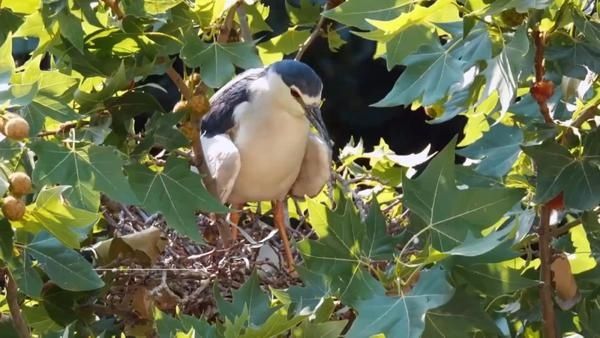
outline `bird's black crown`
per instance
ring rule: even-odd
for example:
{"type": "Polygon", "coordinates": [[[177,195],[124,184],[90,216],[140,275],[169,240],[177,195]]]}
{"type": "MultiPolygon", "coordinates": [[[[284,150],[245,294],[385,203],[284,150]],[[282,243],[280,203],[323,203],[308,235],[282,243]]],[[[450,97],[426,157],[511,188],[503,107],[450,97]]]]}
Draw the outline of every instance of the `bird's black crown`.
{"type": "Polygon", "coordinates": [[[314,97],[318,96],[321,92],[323,84],[320,78],[312,68],[303,62],[292,60],[283,60],[268,66],[279,75],[280,75],[285,84],[289,86],[295,85],[300,91],[306,95],[314,97]]]}

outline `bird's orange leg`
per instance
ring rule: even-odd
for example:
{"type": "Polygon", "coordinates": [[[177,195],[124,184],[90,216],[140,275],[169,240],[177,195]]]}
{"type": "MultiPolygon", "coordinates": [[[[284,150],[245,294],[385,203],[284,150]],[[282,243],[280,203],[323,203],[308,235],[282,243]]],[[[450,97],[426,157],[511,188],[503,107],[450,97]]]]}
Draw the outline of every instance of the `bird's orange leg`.
{"type": "Polygon", "coordinates": [[[274,220],[275,225],[278,229],[280,233],[280,236],[283,242],[284,248],[288,268],[289,272],[294,270],[294,260],[292,254],[287,232],[286,228],[286,224],[284,208],[285,208],[284,202],[280,200],[275,200],[277,201],[272,201],[274,220]]]}
{"type": "Polygon", "coordinates": [[[235,210],[240,210],[240,211],[234,211],[229,213],[228,217],[229,223],[230,223],[232,228],[231,230],[231,234],[233,241],[237,240],[238,232],[238,228],[236,227],[238,224],[241,217],[241,211],[242,207],[243,209],[243,204],[234,204],[230,207],[235,210]]]}

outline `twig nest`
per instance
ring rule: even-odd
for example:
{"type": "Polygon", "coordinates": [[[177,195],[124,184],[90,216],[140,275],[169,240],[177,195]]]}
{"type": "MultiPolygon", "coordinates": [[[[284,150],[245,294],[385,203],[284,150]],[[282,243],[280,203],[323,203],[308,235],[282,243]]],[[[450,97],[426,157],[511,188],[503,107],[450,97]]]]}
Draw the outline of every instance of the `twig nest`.
{"type": "Polygon", "coordinates": [[[30,177],[26,173],[20,172],[14,172],[9,177],[9,190],[11,194],[17,197],[21,197],[22,196],[30,193],[32,188],[32,183],[30,177]]]}
{"type": "Polygon", "coordinates": [[[12,140],[19,141],[24,139],[29,136],[29,131],[30,127],[27,121],[21,117],[13,117],[4,123],[4,133],[8,138],[12,140]]]}
{"type": "Polygon", "coordinates": [[[24,202],[19,198],[10,195],[3,198],[2,211],[6,218],[12,221],[17,221],[23,218],[26,210],[26,206],[24,202]]]}

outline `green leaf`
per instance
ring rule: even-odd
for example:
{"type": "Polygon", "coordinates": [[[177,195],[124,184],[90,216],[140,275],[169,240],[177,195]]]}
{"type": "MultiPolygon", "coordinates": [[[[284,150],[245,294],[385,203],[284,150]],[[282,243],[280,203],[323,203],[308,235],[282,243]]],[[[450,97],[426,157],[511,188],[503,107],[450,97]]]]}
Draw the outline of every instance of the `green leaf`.
{"type": "Polygon", "coordinates": [[[80,119],[82,116],[77,114],[71,107],[63,102],[63,100],[59,100],[42,95],[37,95],[30,104],[23,108],[23,116],[28,122],[30,126],[30,136],[34,136],[44,128],[46,119],[51,119],[58,122],[67,122],[80,119]]]}
{"type": "Polygon", "coordinates": [[[393,36],[390,40],[386,42],[386,59],[387,69],[390,70],[397,65],[401,65],[407,56],[417,51],[421,46],[426,45],[434,44],[436,38],[432,33],[432,29],[424,25],[417,24],[410,26],[406,29],[393,36]]]}
{"type": "Polygon", "coordinates": [[[81,21],[66,8],[57,15],[60,28],[60,32],[62,36],[66,39],[78,50],[83,53],[85,32],[83,30],[81,21]]]}
{"type": "Polygon", "coordinates": [[[252,42],[223,44],[217,43],[206,43],[197,36],[193,35],[188,35],[185,39],[184,45],[181,51],[181,57],[188,66],[193,67],[200,67],[202,79],[207,85],[214,88],[222,86],[234,76],[235,72],[234,65],[246,69],[261,66],[261,61],[255,53],[252,42]]]}
{"type": "Polygon", "coordinates": [[[290,54],[298,50],[300,47],[307,39],[311,33],[309,30],[296,30],[294,27],[285,32],[257,46],[259,53],[263,59],[267,63],[278,61],[282,59],[284,55],[290,54]]]}
{"type": "Polygon", "coordinates": [[[168,150],[175,149],[189,145],[189,141],[181,131],[176,126],[185,116],[185,112],[180,112],[178,113],[174,113],[154,114],[148,122],[145,129],[146,133],[142,142],[140,142],[134,151],[134,153],[139,153],[154,146],[159,145],[168,150]]]}
{"type": "Polygon", "coordinates": [[[407,67],[398,79],[390,92],[380,101],[374,104],[375,107],[385,107],[403,105],[411,105],[415,100],[419,100],[422,105],[431,105],[445,97],[450,86],[463,80],[463,66],[465,62],[454,58],[438,43],[435,45],[426,45],[422,47],[415,53],[405,58],[403,62],[407,67]]]}
{"type": "Polygon", "coordinates": [[[483,332],[492,336],[498,336],[500,333],[492,318],[484,311],[480,300],[474,295],[468,293],[463,289],[457,289],[451,300],[443,306],[428,311],[425,318],[426,325],[422,337],[434,338],[459,337],[468,337],[479,336],[475,333],[483,332]]]}
{"type": "Polygon", "coordinates": [[[184,160],[170,157],[167,161],[166,166],[162,171],[155,171],[136,163],[126,167],[130,184],[140,201],[142,206],[149,212],[161,212],[165,217],[169,225],[180,233],[198,241],[201,240],[197,226],[194,212],[200,209],[206,212],[213,212],[222,213],[227,212],[227,208],[207,192],[201,181],[201,177],[191,172],[188,163],[184,160]]]}
{"type": "Polygon", "coordinates": [[[32,266],[31,258],[26,255],[23,255],[22,259],[16,259],[10,260],[8,265],[11,273],[15,280],[20,291],[29,296],[35,298],[40,298],[44,282],[37,271],[32,266]]]}
{"type": "Polygon", "coordinates": [[[341,200],[335,211],[328,210],[325,206],[309,199],[308,206],[310,223],[318,236],[319,240],[304,240],[297,245],[305,261],[306,268],[312,272],[323,275],[323,289],[330,290],[335,294],[340,296],[345,303],[350,305],[363,298],[367,298],[382,291],[382,287],[369,273],[364,270],[366,264],[374,260],[392,259],[395,246],[399,239],[387,235],[385,219],[382,214],[377,203],[373,201],[365,223],[361,222],[360,217],[348,201],[341,200]]]}
{"type": "Polygon", "coordinates": [[[50,278],[55,283],[62,289],[72,291],[84,291],[97,289],[103,287],[104,283],[99,277],[90,264],[79,254],[73,250],[65,247],[57,240],[45,232],[40,232],[25,248],[24,253],[30,255],[39,263],[41,268],[50,278]]]}
{"type": "Polygon", "coordinates": [[[59,186],[41,190],[35,202],[27,206],[25,216],[19,221],[12,221],[14,227],[21,227],[30,232],[37,233],[45,229],[66,245],[73,248],[79,248],[79,244],[82,236],[81,231],[97,222],[99,215],[98,213],[75,208],[69,205],[63,198],[63,193],[70,187],[62,186],[59,186]]]}
{"type": "Polygon", "coordinates": [[[501,263],[496,264],[474,264],[467,266],[458,265],[454,267],[454,273],[463,280],[467,282],[474,289],[488,297],[495,297],[512,293],[519,290],[539,286],[539,281],[529,279],[522,277],[519,271],[508,267],[501,263]]]}
{"type": "Polygon", "coordinates": [[[318,323],[310,322],[305,322],[297,328],[293,330],[293,338],[302,338],[325,337],[340,337],[343,331],[347,324],[348,320],[338,320],[336,321],[330,321],[318,323]]]}
{"type": "Polygon", "coordinates": [[[465,156],[472,159],[481,160],[475,166],[475,171],[479,174],[496,177],[502,177],[510,170],[517,158],[520,152],[520,145],[523,141],[523,131],[517,127],[506,126],[502,124],[496,124],[479,140],[466,148],[458,151],[458,154],[465,156]]]}
{"type": "Polygon", "coordinates": [[[0,20],[3,24],[0,27],[0,44],[3,44],[11,32],[15,32],[18,28],[23,22],[22,18],[11,11],[7,8],[0,8],[0,20]]]}
{"type": "Polygon", "coordinates": [[[523,71],[523,63],[529,50],[529,41],[527,37],[527,30],[524,26],[517,30],[509,43],[507,43],[501,53],[488,62],[487,66],[483,73],[486,79],[486,84],[484,89],[483,98],[491,96],[494,91],[498,93],[501,107],[503,112],[507,111],[515,96],[521,74],[523,71]]]}
{"type": "Polygon", "coordinates": [[[597,129],[585,136],[584,146],[582,155],[576,156],[552,139],[546,141],[539,145],[521,147],[523,151],[533,159],[538,168],[535,202],[544,203],[557,196],[560,192],[564,192],[564,200],[566,208],[573,208],[581,210],[591,209],[600,203],[600,167],[598,163],[600,159],[600,130],[597,129]]]}
{"type": "Polygon", "coordinates": [[[349,0],[336,7],[323,13],[324,16],[349,26],[353,26],[365,30],[369,30],[373,28],[371,24],[367,22],[367,19],[378,20],[388,20],[396,17],[409,9],[413,5],[413,1],[409,0],[380,0],[372,2],[368,2],[363,0],[349,0]]]}
{"type": "Polygon", "coordinates": [[[99,198],[100,192],[106,193],[110,198],[126,204],[137,204],[137,199],[130,187],[123,172],[123,156],[113,147],[93,145],[70,149],[59,145],[53,142],[37,141],[31,145],[31,149],[37,154],[38,158],[33,174],[33,180],[35,184],[61,184],[73,186],[74,195],[71,200],[76,206],[91,210],[94,205],[90,205],[88,193],[94,194],[93,199],[99,198]]]}
{"type": "Polygon", "coordinates": [[[252,32],[255,33],[266,31],[272,32],[273,30],[266,21],[269,16],[270,8],[261,2],[257,2],[253,5],[249,5],[244,2],[242,5],[245,8],[247,15],[249,27],[250,27],[252,32]]]}
{"type": "MultiPolygon", "coordinates": [[[[283,306],[276,311],[259,327],[249,327],[240,338],[252,338],[273,337],[277,337],[288,332],[291,329],[304,320],[308,316],[303,316],[297,315],[289,318],[287,311],[283,306]]],[[[251,310],[250,314],[252,314],[251,310]]]]}
{"type": "Polygon", "coordinates": [[[349,338],[370,337],[377,334],[383,334],[387,337],[420,337],[425,327],[425,315],[430,310],[446,303],[452,297],[454,290],[446,279],[446,272],[438,268],[422,272],[416,285],[409,293],[400,297],[392,297],[384,295],[380,295],[359,302],[356,307],[358,315],[345,337],[349,338]]]}
{"type": "Polygon", "coordinates": [[[272,314],[276,313],[274,309],[270,307],[270,303],[269,296],[260,289],[260,280],[254,271],[241,288],[232,292],[232,302],[225,301],[216,287],[214,290],[215,298],[220,314],[233,321],[237,317],[241,315],[245,309],[249,309],[248,318],[249,322],[253,325],[260,326],[267,321],[272,314]]]}
{"type": "Polygon", "coordinates": [[[13,244],[14,236],[14,231],[11,226],[10,222],[5,217],[0,220],[0,257],[2,260],[7,261],[13,258],[13,252],[14,248],[13,244]]]}
{"type": "Polygon", "coordinates": [[[450,142],[429,164],[423,173],[415,179],[404,180],[405,205],[424,222],[424,227],[418,234],[431,230],[432,244],[438,251],[447,251],[463,243],[468,233],[479,235],[482,230],[492,225],[497,221],[520,200],[524,192],[516,189],[472,187],[464,190],[457,189],[455,181],[454,142],[450,142]]]}
{"type": "Polygon", "coordinates": [[[60,330],[62,328],[53,321],[52,321],[44,307],[39,305],[31,307],[23,307],[22,310],[27,322],[33,329],[39,333],[47,333],[60,330]]]}
{"type": "Polygon", "coordinates": [[[321,9],[318,3],[315,3],[311,0],[299,0],[299,7],[292,5],[289,0],[285,0],[285,5],[287,13],[293,26],[310,24],[314,24],[319,18],[321,9]]]}

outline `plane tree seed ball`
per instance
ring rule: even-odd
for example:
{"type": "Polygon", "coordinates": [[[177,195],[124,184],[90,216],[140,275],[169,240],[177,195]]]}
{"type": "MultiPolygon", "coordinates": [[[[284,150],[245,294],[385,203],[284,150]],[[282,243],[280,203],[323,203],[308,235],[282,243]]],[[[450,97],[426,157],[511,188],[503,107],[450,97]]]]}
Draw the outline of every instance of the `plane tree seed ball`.
{"type": "Polygon", "coordinates": [[[22,172],[14,172],[9,177],[9,182],[10,184],[9,189],[12,194],[18,197],[31,193],[32,183],[30,177],[26,174],[22,172]]]}
{"type": "Polygon", "coordinates": [[[29,133],[29,126],[28,122],[24,119],[20,117],[15,117],[5,122],[4,128],[4,132],[7,137],[12,140],[18,141],[22,140],[27,137],[28,137],[29,133]]]}
{"type": "Polygon", "coordinates": [[[5,217],[10,220],[15,221],[22,219],[25,213],[26,207],[24,202],[20,199],[10,195],[3,198],[2,211],[5,217]]]}

